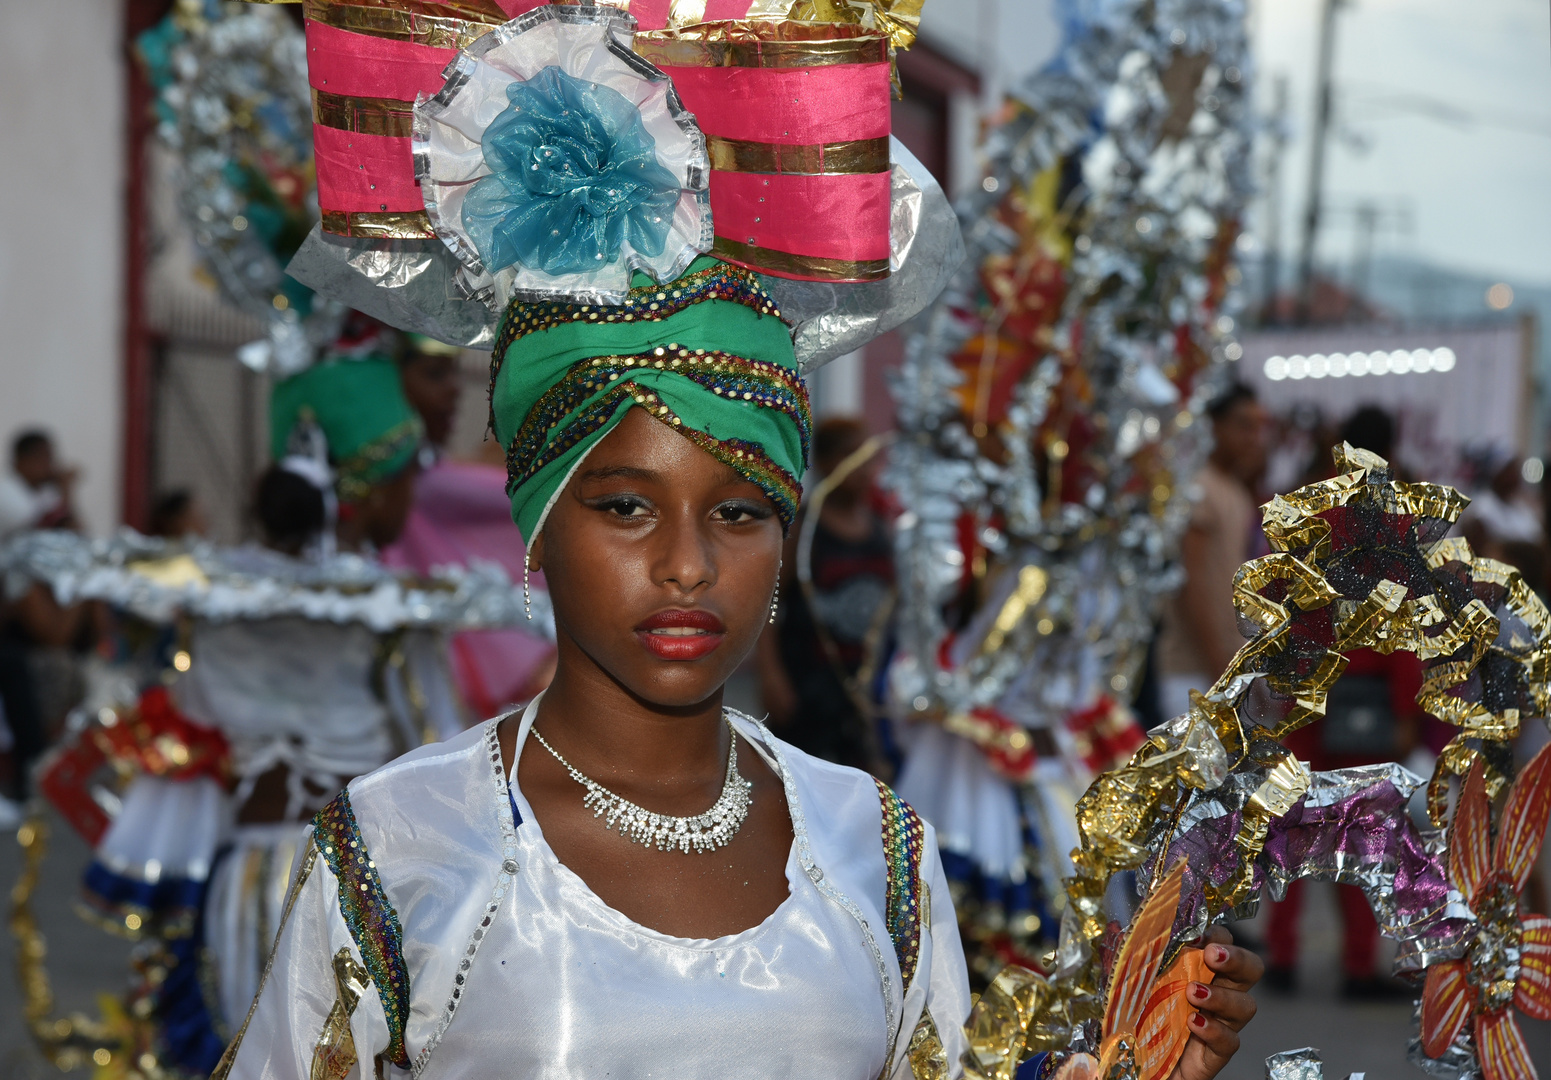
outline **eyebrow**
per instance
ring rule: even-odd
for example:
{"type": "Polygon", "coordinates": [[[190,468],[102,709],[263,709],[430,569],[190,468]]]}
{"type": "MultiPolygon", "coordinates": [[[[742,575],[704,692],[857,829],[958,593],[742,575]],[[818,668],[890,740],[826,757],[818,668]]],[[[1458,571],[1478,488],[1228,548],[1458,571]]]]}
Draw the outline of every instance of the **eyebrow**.
{"type": "MultiPolygon", "coordinates": [[[[649,483],[660,483],[665,481],[664,475],[658,471],[637,466],[622,465],[600,467],[582,472],[578,478],[583,481],[604,480],[632,480],[649,483]]],[[[725,484],[752,482],[731,467],[722,462],[718,462],[723,474],[720,483],[725,484]]]]}
{"type": "Polygon", "coordinates": [[[661,481],[661,476],[657,471],[634,466],[621,465],[617,466],[609,466],[588,470],[581,475],[580,479],[589,480],[630,479],[644,481],[661,481]]]}

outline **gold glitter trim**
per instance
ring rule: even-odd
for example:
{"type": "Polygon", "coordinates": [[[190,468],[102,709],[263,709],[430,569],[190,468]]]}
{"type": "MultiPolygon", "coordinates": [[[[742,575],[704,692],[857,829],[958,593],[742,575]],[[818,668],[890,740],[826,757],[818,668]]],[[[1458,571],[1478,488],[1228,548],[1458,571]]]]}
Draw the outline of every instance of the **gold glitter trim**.
{"type": "Polygon", "coordinates": [[[341,946],[332,958],[336,989],[336,997],[315,1046],[309,1080],[344,1080],[357,1063],[358,1057],[350,1022],[358,1003],[367,990],[369,977],[365,969],[354,957],[349,947],[341,946]]]}
{"type": "Polygon", "coordinates": [[[368,213],[339,211],[324,209],[321,214],[322,231],[349,237],[384,239],[434,238],[436,234],[425,211],[368,213]]]}
{"type": "Polygon", "coordinates": [[[413,131],[413,102],[387,98],[353,97],[312,89],[314,123],[324,127],[370,135],[405,138],[410,137],[413,131]]]}
{"type": "Polygon", "coordinates": [[[722,171],[737,172],[818,175],[864,174],[886,172],[891,168],[888,137],[808,145],[793,145],[729,139],[708,135],[706,139],[712,168],[722,171]]]}
{"type": "Polygon", "coordinates": [[[507,21],[507,17],[492,3],[445,0],[439,3],[421,2],[413,12],[389,5],[388,0],[350,0],[305,0],[305,18],[336,29],[443,49],[463,49],[496,26],[507,21]]]}
{"type": "Polygon", "coordinates": [[[924,1010],[914,1030],[907,1047],[907,1055],[913,1080],[947,1080],[950,1071],[946,1051],[937,1028],[929,1010],[924,1010]]]}
{"type": "Polygon", "coordinates": [[[639,32],[634,39],[634,50],[657,67],[725,67],[785,69],[888,62],[890,55],[890,39],[863,26],[791,21],[737,20],[701,23],[664,30],[639,32]]]}
{"type": "Polygon", "coordinates": [[[814,280],[850,282],[881,280],[890,274],[889,259],[857,261],[830,259],[801,255],[734,241],[722,236],[715,236],[712,254],[722,259],[760,271],[814,280]]]}
{"type": "MultiPolygon", "coordinates": [[[[885,35],[895,49],[908,49],[916,39],[924,0],[750,0],[746,18],[739,23],[820,24],[822,33],[831,33],[840,26],[859,26],[885,35]]],[[[666,23],[671,30],[696,29],[705,22],[707,0],[671,0],[666,23]]],[[[607,0],[607,5],[625,11],[630,10],[630,0],[607,0]]],[[[575,5],[593,0],[551,0],[558,5],[575,5]]]]}

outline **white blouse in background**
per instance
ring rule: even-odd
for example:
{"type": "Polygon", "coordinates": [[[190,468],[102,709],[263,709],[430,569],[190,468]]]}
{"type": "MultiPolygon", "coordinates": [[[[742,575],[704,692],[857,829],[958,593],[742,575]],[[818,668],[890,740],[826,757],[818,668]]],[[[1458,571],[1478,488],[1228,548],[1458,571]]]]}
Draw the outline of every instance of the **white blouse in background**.
{"type": "MultiPolygon", "coordinates": [[[[403,928],[403,954],[412,990],[404,1040],[414,1075],[449,1080],[606,1078],[871,1080],[911,1076],[905,1047],[927,1011],[953,1064],[965,1048],[961,1026],[970,1008],[967,975],[948,890],[928,826],[920,875],[930,891],[915,977],[905,989],[883,914],[887,879],[877,786],[865,773],[818,761],[778,741],[756,721],[730,713],[741,743],[758,751],[783,780],[795,837],[786,867],[790,894],[765,921],[741,933],[711,940],[674,938],[643,927],[610,908],[551,852],[527,803],[502,771],[494,720],[447,743],[418,750],[349,786],[362,838],[403,928]]],[[[244,1080],[305,1079],[336,994],[333,958],[342,948],[361,963],[360,950],[340,912],[337,880],[320,857],[302,885],[229,1075],[244,1080]]],[[[382,1002],[369,981],[349,1024],[361,1061],[350,1076],[372,1076],[372,1058],[389,1044],[389,1030],[382,1002]]],[[[517,744],[519,758],[536,711],[531,705],[522,719],[517,744]]]]}

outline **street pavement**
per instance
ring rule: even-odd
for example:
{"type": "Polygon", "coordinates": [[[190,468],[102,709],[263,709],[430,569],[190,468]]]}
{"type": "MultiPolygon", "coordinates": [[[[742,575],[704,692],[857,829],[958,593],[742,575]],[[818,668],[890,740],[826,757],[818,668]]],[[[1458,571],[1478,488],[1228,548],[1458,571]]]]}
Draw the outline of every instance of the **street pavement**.
{"type": "MultiPolygon", "coordinates": [[[[1410,1006],[1403,1004],[1353,1004],[1339,999],[1339,925],[1333,887],[1316,884],[1308,888],[1304,912],[1304,958],[1297,995],[1283,998],[1261,990],[1259,1015],[1244,1033],[1242,1051],[1222,1076],[1223,1080],[1263,1080],[1265,1056],[1279,1051],[1314,1045],[1323,1052],[1326,1080],[1344,1080],[1350,1072],[1366,1071],[1366,1080],[1418,1080],[1425,1075],[1405,1060],[1405,1044],[1410,1032],[1410,1006]]],[[[89,854],[86,846],[56,815],[49,814],[50,846],[34,908],[48,943],[47,963],[57,998],[53,1016],[79,1010],[97,1013],[96,995],[124,986],[131,945],[83,923],[72,911],[79,874],[89,854]]],[[[21,997],[15,977],[15,943],[7,933],[0,942],[0,1080],[40,1080],[61,1075],[32,1046],[23,1021],[21,997]]],[[[1551,1080],[1551,1024],[1529,1022],[1520,1018],[1541,1076],[1551,1080]]],[[[0,881],[8,894],[21,869],[20,850],[11,834],[0,836],[0,881]]],[[[1250,933],[1264,935],[1258,921],[1247,924],[1250,933]]]]}

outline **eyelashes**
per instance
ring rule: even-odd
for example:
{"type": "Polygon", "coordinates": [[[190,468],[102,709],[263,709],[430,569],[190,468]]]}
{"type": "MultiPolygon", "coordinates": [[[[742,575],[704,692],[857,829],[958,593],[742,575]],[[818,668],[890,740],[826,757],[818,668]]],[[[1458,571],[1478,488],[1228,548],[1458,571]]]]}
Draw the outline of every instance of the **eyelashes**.
{"type": "MultiPolygon", "coordinates": [[[[586,500],[586,505],[595,510],[622,519],[642,520],[653,515],[654,507],[650,501],[640,496],[628,494],[615,494],[586,500]]],[[[713,519],[725,524],[736,525],[768,520],[775,515],[774,507],[760,500],[748,499],[737,499],[721,503],[712,512],[713,519]]]]}
{"type": "Polygon", "coordinates": [[[645,517],[650,511],[650,506],[645,500],[635,496],[623,495],[616,495],[597,500],[593,504],[594,508],[621,518],[645,517]]]}
{"type": "Polygon", "coordinates": [[[738,524],[744,521],[766,521],[774,515],[774,508],[758,501],[748,500],[739,500],[720,505],[715,512],[720,519],[732,524],[738,524]]]}

